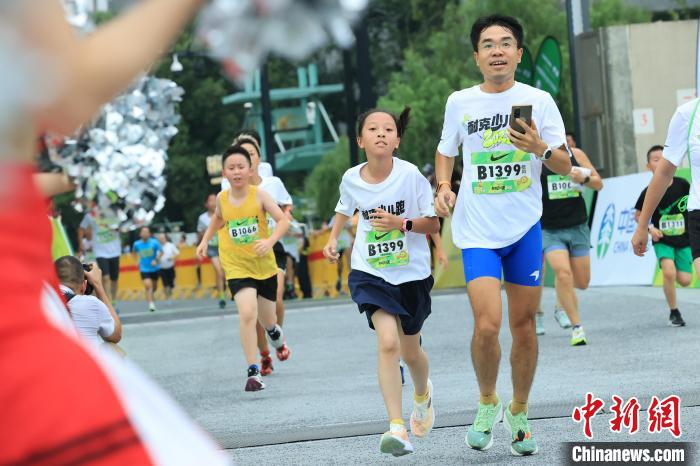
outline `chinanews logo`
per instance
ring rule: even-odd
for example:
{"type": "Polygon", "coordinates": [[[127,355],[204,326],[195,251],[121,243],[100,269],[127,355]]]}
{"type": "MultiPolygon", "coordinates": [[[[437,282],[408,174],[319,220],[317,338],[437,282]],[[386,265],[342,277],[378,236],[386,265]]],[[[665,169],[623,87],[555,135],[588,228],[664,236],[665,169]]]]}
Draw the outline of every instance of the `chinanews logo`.
{"type": "Polygon", "coordinates": [[[615,206],[611,203],[607,207],[603,216],[598,234],[597,245],[596,250],[597,256],[600,260],[605,257],[608,251],[614,231],[615,219],[615,206]]]}

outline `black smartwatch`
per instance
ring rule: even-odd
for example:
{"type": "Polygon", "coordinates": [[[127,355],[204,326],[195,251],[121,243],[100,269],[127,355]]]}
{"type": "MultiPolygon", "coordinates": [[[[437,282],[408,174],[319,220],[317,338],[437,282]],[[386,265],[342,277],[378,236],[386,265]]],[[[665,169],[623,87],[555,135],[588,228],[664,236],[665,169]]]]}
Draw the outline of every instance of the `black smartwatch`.
{"type": "Polygon", "coordinates": [[[549,160],[552,156],[552,149],[548,147],[544,152],[539,158],[544,161],[545,161],[549,160]]]}

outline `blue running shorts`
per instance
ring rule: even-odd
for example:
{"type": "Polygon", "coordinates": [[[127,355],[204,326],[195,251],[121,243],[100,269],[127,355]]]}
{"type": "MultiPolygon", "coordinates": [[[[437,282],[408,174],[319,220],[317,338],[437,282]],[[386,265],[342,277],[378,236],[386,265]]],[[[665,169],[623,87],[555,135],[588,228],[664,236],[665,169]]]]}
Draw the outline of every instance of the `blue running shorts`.
{"type": "Polygon", "coordinates": [[[540,286],[541,282],[542,254],[542,232],[539,220],[523,237],[516,242],[508,246],[496,249],[474,248],[462,249],[462,255],[465,279],[467,283],[477,278],[487,276],[500,280],[503,275],[505,282],[526,286],[540,286]]]}

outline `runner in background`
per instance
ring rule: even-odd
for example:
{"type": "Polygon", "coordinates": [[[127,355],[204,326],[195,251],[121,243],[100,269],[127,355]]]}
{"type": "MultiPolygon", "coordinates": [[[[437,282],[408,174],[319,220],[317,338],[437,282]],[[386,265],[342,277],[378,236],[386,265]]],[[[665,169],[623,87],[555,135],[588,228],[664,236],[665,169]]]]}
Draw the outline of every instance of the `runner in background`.
{"type": "MultiPolygon", "coordinates": [[[[665,192],[672,183],[677,168],[687,155],[691,170],[691,185],[687,205],[687,224],[682,225],[689,233],[689,240],[693,262],[696,273],[700,276],[700,114],[698,110],[700,106],[700,97],[678,107],[670,122],[667,137],[663,151],[663,157],[658,164],[646,193],[643,205],[639,216],[637,229],[632,238],[632,244],[635,254],[641,256],[646,252],[648,243],[648,225],[665,192]]],[[[675,224],[670,226],[681,227],[681,218],[675,217],[675,224]]]]}
{"type": "Polygon", "coordinates": [[[160,268],[159,261],[162,256],[163,252],[159,241],[152,237],[149,227],[142,227],[140,231],[140,239],[134,242],[132,248],[132,252],[134,256],[139,262],[140,275],[144,285],[145,293],[149,311],[153,312],[157,310],[154,301],[154,297],[158,282],[160,268]]]}
{"type": "Polygon", "coordinates": [[[172,305],[172,295],[176,277],[175,264],[177,257],[180,253],[179,249],[170,240],[165,233],[161,233],[156,236],[162,248],[162,254],[159,261],[160,269],[159,274],[162,281],[166,300],[166,305],[172,305]]]}
{"type": "MultiPolygon", "coordinates": [[[[684,287],[690,285],[692,278],[692,254],[688,232],[686,228],[688,224],[688,213],[687,209],[690,186],[688,182],[684,179],[674,176],[655,210],[652,215],[648,228],[652,238],[652,243],[663,277],[663,290],[669,309],[669,325],[677,327],[686,326],[678,308],[676,293],[676,283],[684,287]]],[[[654,145],[647,151],[647,168],[655,174],[663,158],[664,146],[654,145]]],[[[639,220],[647,193],[646,187],[640,195],[635,205],[637,222],[639,220]]]]}
{"type": "MultiPolygon", "coordinates": [[[[573,134],[567,132],[567,139],[572,156],[572,169],[570,174],[563,176],[555,173],[544,166],[541,176],[543,212],[541,220],[542,228],[542,247],[545,258],[552,268],[555,275],[556,304],[554,310],[554,317],[562,328],[572,328],[570,343],[574,347],[588,344],[582,325],[575,288],[582,290],[586,289],[590,281],[590,234],[586,205],[582,195],[585,186],[597,191],[603,188],[603,181],[585,153],[577,147],[573,134]]],[[[544,334],[541,304],[536,318],[537,334],[544,334]]]]}
{"type": "MultiPolygon", "coordinates": [[[[216,276],[216,288],[219,307],[222,309],[226,306],[225,283],[225,277],[219,256],[219,251],[218,244],[219,238],[215,234],[210,241],[207,256],[210,260],[214,269],[216,276]]],[[[207,210],[199,216],[197,224],[198,242],[200,241],[204,233],[208,227],[214,214],[216,207],[216,199],[217,195],[213,193],[208,194],[204,205],[207,210]]],[[[198,262],[198,280],[201,287],[201,259],[198,262]]]]}
{"type": "Polygon", "coordinates": [[[122,250],[120,230],[114,226],[118,223],[118,219],[104,217],[93,202],[93,208],[84,217],[80,224],[78,232],[79,250],[78,256],[88,253],[83,249],[83,240],[87,239],[90,243],[98,265],[103,275],[103,284],[114,307],[117,308],[118,283],[120,267],[120,258],[122,250]]]}

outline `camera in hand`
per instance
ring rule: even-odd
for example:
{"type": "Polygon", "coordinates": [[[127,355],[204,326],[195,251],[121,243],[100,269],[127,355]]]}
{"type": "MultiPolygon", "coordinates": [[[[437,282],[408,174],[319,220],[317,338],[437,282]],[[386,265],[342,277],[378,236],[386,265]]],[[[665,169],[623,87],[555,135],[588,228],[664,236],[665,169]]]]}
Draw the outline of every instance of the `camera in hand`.
{"type": "MultiPolygon", "coordinates": [[[[93,294],[94,290],[94,288],[92,284],[86,275],[87,284],[86,289],[84,293],[85,295],[89,295],[93,294]]],[[[87,264],[83,263],[82,266],[85,272],[88,272],[92,270],[92,264],[87,264]]]]}

